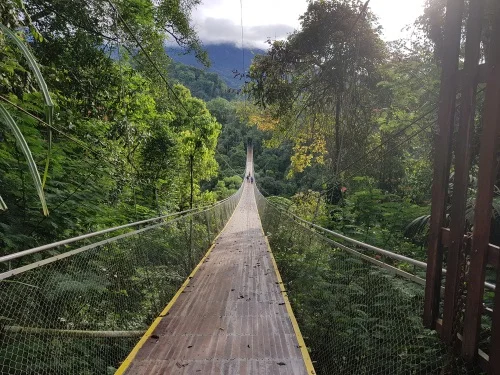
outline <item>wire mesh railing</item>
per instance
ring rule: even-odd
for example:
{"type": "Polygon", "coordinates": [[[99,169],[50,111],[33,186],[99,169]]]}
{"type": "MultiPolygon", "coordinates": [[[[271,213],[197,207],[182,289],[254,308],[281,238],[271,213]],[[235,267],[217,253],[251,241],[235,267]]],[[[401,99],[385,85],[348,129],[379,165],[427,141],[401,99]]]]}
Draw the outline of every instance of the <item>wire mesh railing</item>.
{"type": "Polygon", "coordinates": [[[52,246],[48,245],[19,255],[0,258],[0,302],[0,374],[113,374],[147,328],[162,310],[203,256],[236,207],[242,192],[242,188],[232,196],[210,207],[146,222],[137,223],[93,236],[81,236],[77,241],[69,240],[52,246]]]}
{"type": "Polygon", "coordinates": [[[257,203],[264,230],[267,235],[297,319],[318,375],[341,374],[480,374],[480,369],[467,365],[450,350],[441,343],[436,332],[424,328],[422,322],[425,279],[424,263],[364,244],[333,232],[336,236],[329,235],[328,231],[305,221],[272,204],[256,189],[257,203]]]}

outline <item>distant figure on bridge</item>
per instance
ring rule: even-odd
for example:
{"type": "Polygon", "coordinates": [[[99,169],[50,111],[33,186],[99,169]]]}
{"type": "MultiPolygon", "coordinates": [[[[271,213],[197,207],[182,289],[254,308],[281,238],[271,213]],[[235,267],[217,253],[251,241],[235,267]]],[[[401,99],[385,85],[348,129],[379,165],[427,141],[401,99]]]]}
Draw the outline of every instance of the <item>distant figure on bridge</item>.
{"type": "Polygon", "coordinates": [[[249,173],[246,177],[247,183],[248,183],[250,179],[250,175],[249,173]]]}
{"type": "Polygon", "coordinates": [[[253,176],[251,176],[250,179],[250,180],[253,185],[254,180],[253,176]]]}

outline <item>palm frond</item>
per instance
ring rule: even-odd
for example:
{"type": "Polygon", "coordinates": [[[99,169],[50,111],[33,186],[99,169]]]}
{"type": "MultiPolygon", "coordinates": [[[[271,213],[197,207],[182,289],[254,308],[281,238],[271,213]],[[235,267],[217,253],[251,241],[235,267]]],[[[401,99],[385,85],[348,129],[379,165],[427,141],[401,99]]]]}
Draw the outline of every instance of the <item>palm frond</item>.
{"type": "Polygon", "coordinates": [[[42,180],[42,189],[43,187],[44,189],[49,170],[49,166],[51,157],[52,143],[52,132],[53,131],[49,130],[49,138],[47,154],[46,160],[43,177],[42,180]]]}
{"type": "MultiPolygon", "coordinates": [[[[425,215],[416,218],[406,226],[404,233],[406,237],[413,238],[419,235],[425,235],[430,221],[430,215],[425,215]]],[[[476,202],[476,197],[471,197],[467,199],[465,210],[466,228],[467,232],[471,230],[474,222],[474,218],[476,202]]],[[[500,189],[496,186],[494,186],[494,193],[495,195],[492,201],[492,219],[500,220],[500,189]]],[[[449,219],[449,212],[446,216],[446,221],[450,220],[449,219]]],[[[450,208],[448,206],[448,211],[450,208]]]]}
{"type": "MultiPolygon", "coordinates": [[[[53,122],[54,104],[52,100],[46,83],[35,58],[26,45],[17,35],[4,25],[0,23],[0,28],[19,48],[27,60],[28,64],[36,79],[44,98],[45,104],[45,114],[47,123],[51,126],[53,122]]],[[[49,128],[49,141],[47,154],[42,184],[42,188],[44,188],[48,174],[51,155],[52,143],[52,132],[49,128]]]]}
{"type": "Polygon", "coordinates": [[[423,215],[416,218],[407,225],[404,232],[405,236],[409,238],[413,238],[417,236],[418,235],[423,235],[427,231],[429,224],[431,215],[423,215]]]}
{"type": "Polygon", "coordinates": [[[7,110],[1,103],[0,106],[0,118],[2,118],[4,123],[8,126],[13,133],[27,161],[30,173],[34,182],[35,187],[39,196],[41,202],[44,215],[48,216],[49,213],[44,194],[41,179],[37,167],[30,150],[25,139],[16,123],[7,110]]]}
{"type": "Polygon", "coordinates": [[[27,60],[28,64],[36,79],[44,98],[46,107],[46,112],[47,122],[50,126],[52,123],[54,106],[46,83],[35,59],[33,55],[22,40],[13,32],[2,24],[0,22],[0,28],[6,35],[10,37],[19,48],[27,60]]]}
{"type": "Polygon", "coordinates": [[[4,211],[8,209],[8,208],[5,203],[2,197],[0,195],[0,210],[4,211]]]}

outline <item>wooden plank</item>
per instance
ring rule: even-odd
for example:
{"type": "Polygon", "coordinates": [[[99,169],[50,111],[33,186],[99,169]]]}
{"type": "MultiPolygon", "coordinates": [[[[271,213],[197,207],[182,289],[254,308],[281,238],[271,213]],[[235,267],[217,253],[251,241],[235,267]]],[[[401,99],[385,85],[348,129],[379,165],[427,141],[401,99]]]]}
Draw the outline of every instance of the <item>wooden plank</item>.
{"type": "MultiPolygon", "coordinates": [[[[490,350],[489,352],[490,356],[490,373],[495,374],[500,374],[500,293],[495,293],[494,300],[494,307],[491,315],[492,321],[492,332],[490,350]]],[[[497,275],[496,285],[497,291],[500,291],[500,276],[497,275]]],[[[499,263],[496,270],[500,269],[500,265],[499,263]]]]}
{"type": "Polygon", "coordinates": [[[294,320],[277,273],[273,272],[274,263],[261,227],[253,190],[254,185],[245,183],[244,191],[239,205],[211,252],[197,272],[190,280],[184,291],[148,338],[126,370],[126,374],[174,373],[191,374],[221,374],[223,363],[227,373],[240,373],[276,375],[282,374],[303,375],[315,373],[305,346],[294,325],[294,320]],[[227,370],[230,364],[235,367],[227,370]]]}
{"type": "Polygon", "coordinates": [[[439,312],[439,305],[443,254],[441,244],[441,229],[444,220],[449,176],[451,141],[455,108],[456,87],[462,18],[464,0],[448,0],[445,24],[445,32],[443,46],[444,55],[439,98],[438,125],[438,132],[435,137],[434,150],[434,163],[431,214],[427,263],[425,297],[423,318],[425,327],[434,328],[435,322],[439,312]]]}
{"type": "MultiPolygon", "coordinates": [[[[500,259],[500,247],[496,245],[489,243],[488,246],[488,253],[487,257],[488,257],[487,261],[488,265],[496,268],[497,270],[499,265],[500,259]]],[[[449,246],[450,236],[450,229],[442,227],[442,231],[441,240],[441,245],[446,248],[449,246]]],[[[471,242],[470,238],[466,235],[464,235],[464,240],[467,246],[471,246],[471,242]]]]}
{"type": "MultiPolygon", "coordinates": [[[[476,201],[473,237],[466,305],[464,320],[464,338],[462,353],[467,360],[473,360],[476,356],[479,337],[484,288],[485,270],[489,245],[493,192],[497,171],[497,160],[495,156],[498,149],[498,134],[500,127],[500,9],[499,2],[495,1],[494,19],[492,20],[493,30],[491,34],[492,38],[490,49],[490,60],[488,64],[489,71],[487,81],[479,160],[478,189],[476,201]]],[[[498,347],[499,333],[499,321],[494,319],[492,329],[492,346],[498,347]]]]}
{"type": "MultiPolygon", "coordinates": [[[[486,373],[490,373],[490,360],[491,356],[490,356],[481,350],[479,348],[477,352],[478,363],[482,370],[486,372],[486,373]]],[[[459,350],[462,345],[463,341],[463,337],[461,334],[457,333],[457,339],[455,349],[459,350]]],[[[440,336],[442,332],[442,323],[443,325],[442,319],[437,319],[435,324],[436,330],[437,331],[440,336]]],[[[495,374],[497,373],[492,373],[495,374]]]]}
{"type": "Polygon", "coordinates": [[[443,320],[442,339],[450,344],[455,338],[453,332],[456,319],[456,313],[459,294],[462,257],[464,246],[464,236],[466,220],[465,215],[469,177],[472,132],[474,123],[476,91],[477,86],[478,66],[480,55],[480,46],[482,27],[482,17],[484,6],[484,0],[469,0],[469,16],[467,20],[465,54],[460,101],[459,127],[455,145],[455,169],[453,184],[453,194],[451,202],[450,223],[450,239],[447,256],[445,291],[443,311],[443,320]]]}

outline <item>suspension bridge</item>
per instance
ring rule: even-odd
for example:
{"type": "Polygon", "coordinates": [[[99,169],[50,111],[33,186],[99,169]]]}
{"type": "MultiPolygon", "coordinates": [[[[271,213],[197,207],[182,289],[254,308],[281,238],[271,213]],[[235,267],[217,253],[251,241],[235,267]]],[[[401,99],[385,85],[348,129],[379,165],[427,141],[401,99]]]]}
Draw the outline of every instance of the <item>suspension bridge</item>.
{"type": "MultiPolygon", "coordinates": [[[[448,0],[440,40],[441,77],[435,134],[432,195],[426,263],[373,246],[300,218],[262,195],[255,184],[244,182],[235,194],[214,204],[114,227],[6,255],[0,256],[0,375],[54,374],[58,375],[121,374],[284,374],[500,374],[500,307],[499,246],[489,243],[493,233],[492,205],[499,178],[498,152],[500,148],[500,2],[448,0]],[[476,195],[469,197],[472,152],[478,148],[476,195]],[[474,218],[468,219],[467,202],[474,198],[474,218]],[[472,233],[466,233],[466,220],[471,220],[472,233]],[[480,101],[478,92],[485,91],[480,101]]],[[[175,98],[175,91],[112,3],[110,6],[175,98]]],[[[247,173],[253,174],[252,148],[247,151],[247,173]]],[[[351,163],[348,169],[382,147],[382,143],[351,163]]],[[[413,123],[395,133],[402,135],[413,123]]]]}
{"type": "MultiPolygon", "coordinates": [[[[254,185],[248,181],[243,183],[240,200],[233,214],[206,254],[171,301],[141,339],[116,373],[139,374],[191,373],[212,374],[315,374],[313,367],[283,287],[279,273],[262,230],[253,191],[254,185]]],[[[246,174],[253,174],[252,152],[249,148],[246,174]]]]}
{"type": "MultiPolygon", "coordinates": [[[[112,228],[1,257],[0,292],[1,374],[329,374],[338,373],[375,374],[442,373],[444,368],[467,373],[467,366],[452,356],[433,331],[424,328],[421,319],[424,303],[425,263],[366,244],[306,221],[280,208],[262,196],[254,184],[246,181],[234,195],[213,205],[112,228]]],[[[246,174],[253,174],[252,149],[248,149],[246,174]]],[[[495,290],[495,285],[485,284],[486,289],[495,290]]]]}

